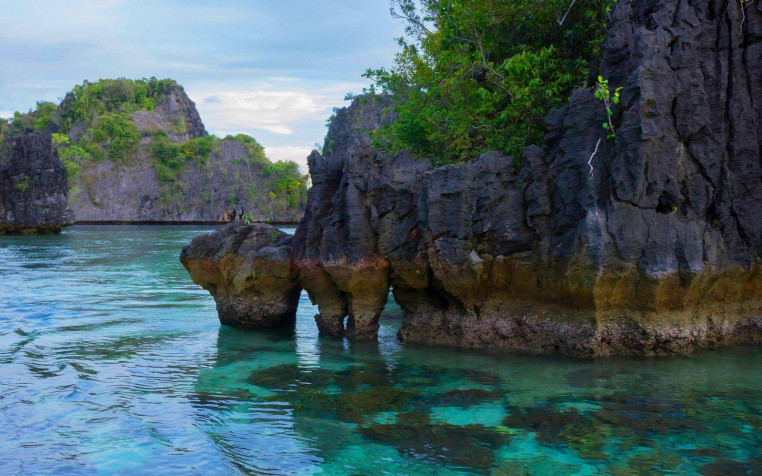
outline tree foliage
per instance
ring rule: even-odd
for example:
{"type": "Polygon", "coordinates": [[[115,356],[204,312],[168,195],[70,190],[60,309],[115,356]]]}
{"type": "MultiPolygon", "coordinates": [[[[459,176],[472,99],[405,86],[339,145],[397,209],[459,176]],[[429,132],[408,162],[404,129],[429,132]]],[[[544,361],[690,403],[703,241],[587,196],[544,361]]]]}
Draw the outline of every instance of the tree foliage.
{"type": "Polygon", "coordinates": [[[135,155],[140,141],[141,136],[129,115],[123,112],[117,113],[106,113],[99,116],[93,126],[86,134],[85,138],[105,151],[108,159],[117,162],[122,162],[127,160],[135,155]]]}
{"type": "Polygon", "coordinates": [[[130,113],[138,111],[151,111],[168,96],[172,89],[181,87],[172,79],[158,79],[153,77],[149,79],[132,80],[123,78],[115,79],[102,79],[96,82],[85,81],[80,85],[75,86],[71,92],[67,93],[60,107],[61,123],[61,129],[62,133],[68,133],[74,125],[81,122],[92,123],[96,121],[99,116],[109,113],[130,113]]]}
{"type": "Polygon", "coordinates": [[[270,198],[277,202],[284,202],[290,208],[295,209],[306,202],[307,189],[306,182],[306,177],[302,176],[297,163],[289,161],[290,162],[279,162],[271,163],[265,166],[262,174],[265,179],[265,185],[270,191],[270,198]]]}
{"type": "Polygon", "coordinates": [[[574,89],[590,84],[589,64],[597,57],[611,6],[617,0],[547,0],[540,2],[525,0],[392,0],[392,14],[406,23],[406,38],[398,39],[401,48],[391,69],[369,69],[365,75],[374,81],[371,92],[380,89],[393,96],[396,120],[375,133],[375,146],[395,152],[407,148],[417,155],[430,158],[436,165],[467,160],[487,150],[496,150],[519,158],[526,145],[540,143],[544,134],[544,119],[551,109],[563,105],[574,89]]]}

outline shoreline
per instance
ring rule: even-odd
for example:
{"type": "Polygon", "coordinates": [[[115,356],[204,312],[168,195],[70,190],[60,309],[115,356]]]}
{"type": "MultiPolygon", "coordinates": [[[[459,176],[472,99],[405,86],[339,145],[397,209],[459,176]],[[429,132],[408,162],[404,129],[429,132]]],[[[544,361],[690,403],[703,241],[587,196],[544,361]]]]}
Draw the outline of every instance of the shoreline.
{"type": "MultiPolygon", "coordinates": [[[[198,225],[225,225],[231,223],[230,221],[173,221],[151,220],[146,220],[142,221],[78,221],[70,226],[85,225],[187,225],[191,226],[198,225]]],[[[285,222],[273,221],[269,222],[261,221],[251,221],[252,224],[258,223],[276,226],[297,226],[299,222],[285,222]]]]}

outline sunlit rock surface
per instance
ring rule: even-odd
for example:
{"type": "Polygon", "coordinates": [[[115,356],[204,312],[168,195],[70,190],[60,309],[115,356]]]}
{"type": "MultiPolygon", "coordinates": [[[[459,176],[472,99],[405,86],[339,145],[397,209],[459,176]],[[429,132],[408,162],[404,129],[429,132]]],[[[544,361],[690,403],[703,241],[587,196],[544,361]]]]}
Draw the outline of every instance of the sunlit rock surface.
{"type": "Polygon", "coordinates": [[[296,270],[291,264],[290,253],[292,237],[273,227],[263,224],[245,225],[238,220],[212,233],[198,235],[191,244],[183,248],[180,259],[194,281],[214,296],[221,324],[244,328],[275,328],[293,323],[301,290],[296,270]]]}

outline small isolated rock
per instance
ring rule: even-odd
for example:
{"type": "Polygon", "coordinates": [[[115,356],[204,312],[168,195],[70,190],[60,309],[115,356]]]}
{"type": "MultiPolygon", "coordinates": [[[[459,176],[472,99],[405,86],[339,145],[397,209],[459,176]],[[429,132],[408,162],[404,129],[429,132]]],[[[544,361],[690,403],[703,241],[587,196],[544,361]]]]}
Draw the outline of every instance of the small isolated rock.
{"type": "Polygon", "coordinates": [[[190,274],[194,282],[210,292],[215,300],[220,321],[224,325],[242,328],[267,329],[293,324],[301,289],[298,269],[291,264],[291,236],[269,225],[263,224],[246,225],[241,221],[236,221],[213,232],[196,236],[191,243],[183,248],[179,259],[190,274]]]}
{"type": "Polygon", "coordinates": [[[7,139],[6,147],[0,151],[0,234],[9,233],[59,233],[61,228],[74,224],[74,215],[67,202],[68,186],[67,172],[52,146],[50,134],[41,132],[27,132],[7,139]]]}

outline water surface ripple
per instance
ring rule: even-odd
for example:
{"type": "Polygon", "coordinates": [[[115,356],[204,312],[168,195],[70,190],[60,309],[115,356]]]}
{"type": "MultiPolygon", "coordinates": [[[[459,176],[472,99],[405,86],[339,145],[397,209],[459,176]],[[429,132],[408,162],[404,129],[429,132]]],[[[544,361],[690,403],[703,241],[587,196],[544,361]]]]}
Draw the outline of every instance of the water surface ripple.
{"type": "Polygon", "coordinates": [[[392,301],[384,312],[379,342],[361,344],[317,336],[312,317],[317,311],[303,294],[295,331],[249,332],[219,327],[212,298],[191,282],[177,259],[181,246],[207,227],[76,226],[58,236],[0,237],[0,474],[34,473],[205,474],[635,474],[639,473],[762,474],[762,348],[737,348],[664,359],[611,359],[588,361],[400,346],[395,337],[402,316],[392,301]]]}

